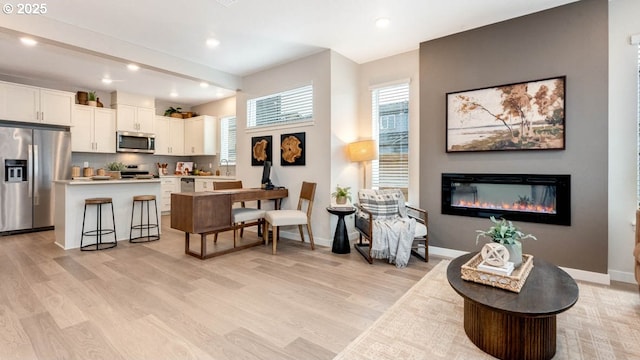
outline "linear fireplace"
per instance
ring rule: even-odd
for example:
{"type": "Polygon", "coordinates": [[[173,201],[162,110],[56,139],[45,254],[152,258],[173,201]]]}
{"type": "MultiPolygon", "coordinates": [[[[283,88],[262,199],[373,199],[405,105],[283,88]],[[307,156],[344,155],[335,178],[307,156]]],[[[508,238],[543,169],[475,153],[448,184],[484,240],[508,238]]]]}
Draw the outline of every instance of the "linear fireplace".
{"type": "Polygon", "coordinates": [[[571,222],[570,189],[570,175],[499,174],[463,174],[444,173],[442,177],[442,214],[489,218],[490,216],[503,217],[508,220],[563,225],[569,226],[571,222]]]}

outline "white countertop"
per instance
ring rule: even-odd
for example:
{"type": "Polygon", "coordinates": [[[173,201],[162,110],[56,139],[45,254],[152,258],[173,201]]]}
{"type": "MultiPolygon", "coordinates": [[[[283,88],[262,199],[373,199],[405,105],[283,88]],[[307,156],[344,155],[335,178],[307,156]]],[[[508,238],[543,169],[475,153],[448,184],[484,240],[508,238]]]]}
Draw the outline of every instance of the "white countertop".
{"type": "Polygon", "coordinates": [[[55,180],[54,183],[57,183],[71,185],[103,185],[124,184],[147,183],[161,183],[161,178],[143,179],[132,179],[110,180],[93,180],[89,178],[87,179],[61,180],[55,180]]]}
{"type": "Polygon", "coordinates": [[[236,180],[236,176],[225,176],[219,175],[221,176],[212,175],[208,176],[192,175],[161,175],[160,178],[184,178],[205,179],[209,179],[230,180],[236,180]]]}

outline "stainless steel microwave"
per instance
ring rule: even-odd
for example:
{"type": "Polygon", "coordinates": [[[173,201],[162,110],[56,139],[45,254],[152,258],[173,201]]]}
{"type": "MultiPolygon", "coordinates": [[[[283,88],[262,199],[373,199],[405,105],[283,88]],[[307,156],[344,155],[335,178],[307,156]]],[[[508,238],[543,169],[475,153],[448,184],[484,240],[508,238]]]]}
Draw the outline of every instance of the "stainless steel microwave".
{"type": "Polygon", "coordinates": [[[152,153],[156,152],[155,151],[155,135],[146,133],[125,132],[117,131],[116,150],[118,152],[152,153]]]}

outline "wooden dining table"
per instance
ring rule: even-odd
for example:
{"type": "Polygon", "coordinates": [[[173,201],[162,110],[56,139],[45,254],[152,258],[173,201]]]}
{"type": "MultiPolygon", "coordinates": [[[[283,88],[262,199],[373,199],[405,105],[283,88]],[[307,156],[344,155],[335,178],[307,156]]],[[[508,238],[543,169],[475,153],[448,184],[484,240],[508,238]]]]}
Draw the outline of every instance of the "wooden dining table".
{"type": "Polygon", "coordinates": [[[238,245],[234,243],[234,247],[212,252],[207,252],[206,236],[209,234],[236,229],[232,221],[232,209],[234,203],[253,201],[257,201],[258,208],[261,208],[261,202],[265,200],[274,201],[274,209],[279,209],[282,199],[288,197],[288,189],[284,188],[273,189],[247,188],[240,189],[230,189],[201,192],[184,192],[171,194],[171,228],[185,232],[185,253],[200,259],[205,259],[241,250],[263,244],[263,239],[253,242],[238,245]],[[190,234],[200,234],[200,251],[196,252],[190,249],[190,234]]]}

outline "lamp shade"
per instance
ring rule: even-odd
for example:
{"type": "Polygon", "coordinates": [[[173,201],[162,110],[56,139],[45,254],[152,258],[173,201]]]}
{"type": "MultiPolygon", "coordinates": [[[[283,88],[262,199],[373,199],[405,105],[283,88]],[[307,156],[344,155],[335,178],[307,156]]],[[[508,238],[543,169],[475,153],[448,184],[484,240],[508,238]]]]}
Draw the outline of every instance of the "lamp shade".
{"type": "Polygon", "coordinates": [[[348,144],[348,149],[349,157],[351,161],[356,162],[368,161],[377,159],[378,155],[378,149],[377,144],[375,140],[361,140],[363,141],[358,141],[348,144]]]}

